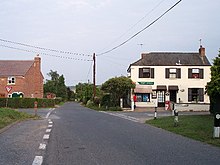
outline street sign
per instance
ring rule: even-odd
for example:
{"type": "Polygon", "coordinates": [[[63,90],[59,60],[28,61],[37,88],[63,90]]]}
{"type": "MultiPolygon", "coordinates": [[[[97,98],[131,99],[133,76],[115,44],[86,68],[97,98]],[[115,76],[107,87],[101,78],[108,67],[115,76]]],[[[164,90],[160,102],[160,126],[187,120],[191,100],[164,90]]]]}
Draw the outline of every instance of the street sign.
{"type": "Polygon", "coordinates": [[[12,89],[12,87],[11,86],[7,86],[5,87],[7,92],[9,93],[12,89]]]}

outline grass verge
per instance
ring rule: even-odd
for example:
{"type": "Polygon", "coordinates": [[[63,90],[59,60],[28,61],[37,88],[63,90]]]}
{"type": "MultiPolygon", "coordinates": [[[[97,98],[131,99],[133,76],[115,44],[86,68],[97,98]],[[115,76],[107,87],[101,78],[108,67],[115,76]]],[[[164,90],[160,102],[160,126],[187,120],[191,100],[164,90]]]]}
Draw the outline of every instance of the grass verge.
{"type": "Polygon", "coordinates": [[[169,131],[184,136],[200,141],[210,144],[220,147],[220,139],[214,139],[213,136],[213,115],[197,115],[193,116],[179,116],[179,126],[175,127],[174,126],[174,118],[173,116],[169,117],[165,117],[154,120],[150,120],[146,121],[146,123],[169,131]]]}
{"type": "Polygon", "coordinates": [[[34,118],[32,119],[37,118],[33,115],[30,115],[26,113],[22,112],[19,112],[15,110],[7,108],[0,108],[0,129],[1,129],[17,121],[20,121],[25,120],[30,118],[34,118]]]}

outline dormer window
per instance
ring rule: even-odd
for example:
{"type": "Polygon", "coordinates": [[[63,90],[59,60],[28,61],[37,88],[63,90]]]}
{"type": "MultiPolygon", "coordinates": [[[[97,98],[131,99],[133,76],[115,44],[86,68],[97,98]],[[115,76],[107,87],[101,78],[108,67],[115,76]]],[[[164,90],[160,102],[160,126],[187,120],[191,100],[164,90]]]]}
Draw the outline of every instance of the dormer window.
{"type": "Polygon", "coordinates": [[[16,84],[15,83],[15,77],[8,77],[8,85],[16,84]]]}

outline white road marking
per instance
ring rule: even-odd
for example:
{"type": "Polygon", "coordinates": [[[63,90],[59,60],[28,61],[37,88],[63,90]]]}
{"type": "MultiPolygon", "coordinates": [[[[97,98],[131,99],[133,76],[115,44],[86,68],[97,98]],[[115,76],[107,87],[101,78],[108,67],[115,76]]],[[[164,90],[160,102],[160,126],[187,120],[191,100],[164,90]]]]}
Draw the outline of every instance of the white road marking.
{"type": "Polygon", "coordinates": [[[40,143],[39,149],[41,150],[45,150],[46,148],[46,144],[40,143]]]}
{"type": "Polygon", "coordinates": [[[34,160],[32,164],[33,165],[41,165],[43,161],[43,157],[41,156],[35,156],[34,160]]]}
{"type": "Polygon", "coordinates": [[[114,116],[122,118],[128,120],[135,122],[140,122],[139,119],[129,116],[128,116],[121,114],[108,112],[102,111],[100,111],[100,112],[114,116]]]}
{"type": "Polygon", "coordinates": [[[45,140],[49,139],[49,135],[47,134],[46,133],[43,137],[44,141],[45,140]]]}
{"type": "Polygon", "coordinates": [[[49,121],[49,124],[53,124],[53,122],[51,121],[49,121]]]}
{"type": "Polygon", "coordinates": [[[50,128],[54,125],[48,125],[48,128],[50,128]]]}
{"type": "Polygon", "coordinates": [[[51,129],[46,129],[46,133],[50,133],[51,131],[51,129]]]}
{"type": "Polygon", "coordinates": [[[47,119],[55,108],[51,108],[49,112],[47,113],[46,117],[47,119]]]}

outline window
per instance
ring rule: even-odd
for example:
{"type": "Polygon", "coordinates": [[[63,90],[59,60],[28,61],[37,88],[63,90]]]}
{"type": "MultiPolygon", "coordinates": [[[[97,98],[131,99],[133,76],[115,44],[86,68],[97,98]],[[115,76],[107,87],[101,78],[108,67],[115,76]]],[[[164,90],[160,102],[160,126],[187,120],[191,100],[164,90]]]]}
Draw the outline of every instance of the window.
{"type": "Polygon", "coordinates": [[[154,68],[139,68],[139,78],[154,78],[154,68]]]}
{"type": "Polygon", "coordinates": [[[202,88],[189,88],[188,91],[188,101],[191,102],[204,102],[204,89],[202,88]]]}
{"type": "Polygon", "coordinates": [[[8,84],[15,84],[15,77],[8,77],[8,84]]]}
{"type": "Polygon", "coordinates": [[[203,69],[195,68],[189,68],[188,71],[188,78],[197,79],[203,79],[203,69]]]}
{"type": "Polygon", "coordinates": [[[136,94],[137,98],[137,102],[150,102],[150,94],[149,93],[145,93],[141,94],[143,93],[140,93],[136,94]]]}
{"type": "Polygon", "coordinates": [[[165,78],[172,79],[181,78],[181,69],[179,68],[166,68],[165,70],[166,74],[165,72],[165,78]]]}

